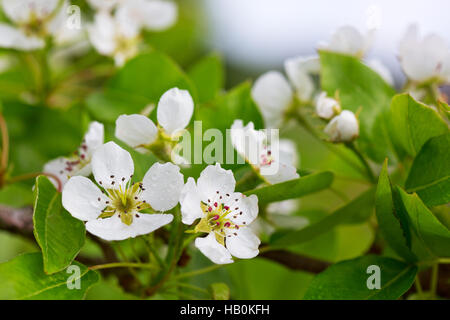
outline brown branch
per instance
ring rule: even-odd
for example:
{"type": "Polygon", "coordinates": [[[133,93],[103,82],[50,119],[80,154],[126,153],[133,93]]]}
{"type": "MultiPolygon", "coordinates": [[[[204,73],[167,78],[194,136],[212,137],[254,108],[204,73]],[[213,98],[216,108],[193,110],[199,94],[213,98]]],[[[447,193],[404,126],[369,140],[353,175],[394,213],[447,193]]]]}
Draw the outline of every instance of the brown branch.
{"type": "Polygon", "coordinates": [[[25,236],[25,237],[34,239],[33,230],[33,207],[16,208],[0,205],[0,229],[25,236]]]}
{"type": "Polygon", "coordinates": [[[316,274],[322,272],[330,266],[330,263],[317,259],[305,256],[290,252],[286,250],[271,250],[262,253],[258,256],[260,257],[277,262],[292,270],[299,270],[308,272],[316,274]]]}

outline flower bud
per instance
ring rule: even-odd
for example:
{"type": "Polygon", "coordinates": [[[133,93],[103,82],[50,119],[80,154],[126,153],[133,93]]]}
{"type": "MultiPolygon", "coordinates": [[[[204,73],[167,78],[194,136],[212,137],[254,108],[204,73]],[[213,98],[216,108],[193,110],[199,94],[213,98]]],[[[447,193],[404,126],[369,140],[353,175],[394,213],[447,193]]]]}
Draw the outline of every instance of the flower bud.
{"type": "Polygon", "coordinates": [[[341,108],[338,102],[334,99],[327,97],[326,93],[322,92],[319,96],[316,103],[316,112],[318,116],[324,119],[330,119],[334,116],[340,113],[341,109],[341,108]]]}
{"type": "Polygon", "coordinates": [[[334,117],[326,127],[324,131],[330,136],[330,140],[334,142],[349,142],[355,139],[359,136],[359,124],[357,119],[354,113],[348,110],[344,110],[338,115],[334,117]]]}

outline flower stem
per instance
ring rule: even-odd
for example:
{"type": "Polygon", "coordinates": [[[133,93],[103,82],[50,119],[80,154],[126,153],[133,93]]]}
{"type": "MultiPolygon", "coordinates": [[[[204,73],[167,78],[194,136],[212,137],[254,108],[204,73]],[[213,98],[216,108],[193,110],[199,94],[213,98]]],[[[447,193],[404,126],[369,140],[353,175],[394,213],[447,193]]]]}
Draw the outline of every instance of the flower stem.
{"type": "Polygon", "coordinates": [[[12,184],[18,182],[35,178],[42,175],[53,178],[57,183],[58,187],[57,188],[58,192],[61,192],[62,190],[62,183],[60,179],[55,175],[48,173],[39,172],[37,173],[32,173],[21,175],[11,178],[6,181],[8,184],[12,184]]]}
{"type": "Polygon", "coordinates": [[[430,285],[430,292],[433,299],[437,298],[436,297],[437,286],[438,280],[438,276],[439,264],[437,263],[435,263],[432,267],[430,285]]]}
{"type": "Polygon", "coordinates": [[[417,292],[421,299],[423,299],[424,296],[423,293],[422,285],[421,284],[419,275],[416,275],[415,282],[415,287],[416,285],[417,292]]]}
{"type": "Polygon", "coordinates": [[[370,166],[365,158],[356,147],[353,142],[352,142],[344,144],[359,158],[359,159],[362,164],[364,165],[367,175],[371,182],[376,183],[377,181],[374,175],[370,166]]]}
{"type": "Polygon", "coordinates": [[[120,262],[115,262],[117,263],[112,263],[97,265],[89,267],[90,270],[108,269],[111,268],[134,268],[153,269],[157,269],[157,267],[153,265],[144,263],[121,262],[120,262]]]}
{"type": "Polygon", "coordinates": [[[6,170],[8,165],[9,151],[9,137],[8,130],[5,118],[4,118],[3,114],[0,113],[0,129],[2,137],[1,161],[0,164],[0,174],[2,175],[6,170]]]}
{"type": "Polygon", "coordinates": [[[216,270],[223,266],[222,264],[216,264],[218,265],[213,265],[205,268],[190,272],[182,273],[178,275],[173,278],[175,281],[175,279],[178,280],[195,276],[209,272],[216,270]]]}

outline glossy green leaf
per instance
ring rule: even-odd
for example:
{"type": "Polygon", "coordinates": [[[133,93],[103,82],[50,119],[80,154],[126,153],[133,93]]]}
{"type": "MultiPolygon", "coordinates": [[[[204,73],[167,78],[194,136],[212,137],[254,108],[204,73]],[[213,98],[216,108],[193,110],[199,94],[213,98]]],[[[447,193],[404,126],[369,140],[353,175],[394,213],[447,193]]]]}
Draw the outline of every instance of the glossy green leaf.
{"type": "Polygon", "coordinates": [[[449,203],[450,201],[450,133],[448,133],[432,138],[426,142],[415,158],[413,164],[406,182],[405,187],[408,192],[415,192],[419,195],[426,205],[431,206],[449,203]]]}
{"type": "Polygon", "coordinates": [[[337,263],[315,277],[309,287],[304,298],[308,300],[386,300],[397,299],[403,295],[413,284],[417,271],[417,267],[413,265],[409,265],[394,259],[372,255],[369,255],[337,263]],[[368,267],[373,266],[379,267],[380,283],[380,289],[375,288],[369,289],[367,284],[372,284],[370,277],[376,274],[368,267]]]}
{"type": "Polygon", "coordinates": [[[325,171],[318,173],[309,175],[296,179],[264,187],[259,188],[244,192],[244,194],[248,196],[253,194],[257,196],[259,203],[268,203],[297,198],[328,188],[333,181],[334,176],[332,172],[325,171]]]}
{"type": "Polygon", "coordinates": [[[74,262],[71,269],[65,270],[52,275],[48,275],[44,272],[42,255],[39,253],[29,253],[17,257],[7,262],[0,264],[0,280],[1,286],[0,295],[0,299],[29,300],[51,300],[55,299],[60,300],[76,300],[83,299],[88,289],[99,280],[99,276],[96,271],[91,271],[85,266],[77,262],[74,262]],[[79,278],[79,290],[74,286],[79,278]]]}
{"type": "Polygon", "coordinates": [[[203,103],[211,101],[216,97],[224,85],[224,69],[221,57],[217,54],[213,54],[203,58],[192,67],[188,72],[190,78],[196,86],[198,95],[198,99],[200,103],[203,103]]]}
{"type": "Polygon", "coordinates": [[[256,129],[260,129],[264,128],[264,123],[258,108],[251,98],[251,85],[249,82],[245,82],[230,90],[226,95],[218,97],[213,103],[202,105],[196,109],[196,120],[201,120],[202,122],[203,130],[211,128],[217,128],[223,132],[227,129],[230,129],[235,119],[242,119],[246,125],[251,120],[254,124],[256,129]]]}
{"type": "Polygon", "coordinates": [[[395,93],[394,89],[387,84],[378,74],[355,57],[326,51],[320,51],[321,69],[321,81],[322,89],[328,93],[328,95],[334,96],[337,92],[341,100],[342,107],[356,112],[358,109],[362,108],[359,115],[360,127],[360,136],[358,143],[363,151],[367,154],[374,160],[381,163],[388,153],[390,144],[388,134],[387,122],[386,120],[391,100],[395,93]]]}
{"type": "Polygon", "coordinates": [[[35,197],[33,221],[35,237],[42,251],[43,257],[44,269],[46,273],[51,274],[60,271],[70,265],[84,244],[85,238],[85,227],[83,222],[72,217],[62,206],[61,195],[46,176],[41,176],[37,178],[35,188],[35,197]]]}
{"type": "Polygon", "coordinates": [[[140,55],[128,62],[108,83],[108,87],[137,96],[145,97],[154,103],[158,102],[163,93],[172,88],[177,87],[180,89],[188,90],[195,100],[196,98],[196,90],[190,80],[180,67],[167,56],[158,52],[151,52],[151,53],[140,55]]]}
{"type": "Polygon", "coordinates": [[[381,233],[392,249],[394,249],[397,254],[408,261],[414,261],[417,259],[411,251],[411,236],[408,221],[402,211],[396,209],[394,202],[393,194],[390,180],[388,174],[387,167],[388,161],[386,160],[380,174],[376,194],[375,206],[376,208],[376,214],[381,233]]]}
{"type": "Polygon", "coordinates": [[[437,219],[416,194],[408,194],[399,188],[400,197],[402,202],[411,222],[411,226],[417,236],[430,253],[430,254],[440,258],[441,257],[450,257],[450,230],[437,219]]]}
{"type": "Polygon", "coordinates": [[[300,244],[313,239],[325,233],[330,231],[335,227],[340,224],[360,223],[367,219],[373,211],[374,199],[374,189],[370,189],[365,192],[344,206],[338,209],[333,213],[324,217],[323,219],[302,229],[285,233],[280,236],[275,235],[272,237],[270,245],[276,247],[282,247],[300,244]]]}
{"type": "Polygon", "coordinates": [[[226,283],[214,283],[210,285],[210,289],[214,300],[229,300],[230,298],[230,290],[226,283]]]}
{"type": "Polygon", "coordinates": [[[86,101],[87,108],[94,119],[104,122],[114,123],[119,116],[123,114],[130,114],[139,113],[151,102],[148,98],[113,89],[107,89],[102,92],[95,92],[88,97],[86,101]]]}
{"type": "Polygon", "coordinates": [[[392,121],[395,126],[395,130],[393,130],[396,136],[396,140],[409,155],[414,156],[418,153],[424,143],[432,137],[446,133],[448,130],[448,126],[435,110],[426,105],[416,101],[408,94],[402,94],[394,97],[391,104],[391,111],[392,121]]]}

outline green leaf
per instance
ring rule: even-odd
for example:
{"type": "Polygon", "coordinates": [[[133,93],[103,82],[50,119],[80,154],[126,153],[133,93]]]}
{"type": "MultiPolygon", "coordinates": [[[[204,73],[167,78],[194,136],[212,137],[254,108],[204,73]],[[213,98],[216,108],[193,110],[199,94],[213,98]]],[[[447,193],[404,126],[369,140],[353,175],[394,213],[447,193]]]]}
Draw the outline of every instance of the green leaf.
{"type": "Polygon", "coordinates": [[[414,232],[431,254],[439,258],[442,257],[450,257],[450,230],[437,219],[416,194],[410,195],[398,187],[402,202],[411,222],[411,226],[414,230],[414,232]]]}
{"type": "Polygon", "coordinates": [[[76,300],[83,299],[88,289],[99,280],[99,275],[94,271],[89,270],[87,267],[77,262],[72,263],[74,266],[78,266],[80,272],[78,277],[72,270],[62,271],[52,275],[46,275],[42,267],[43,261],[41,253],[29,253],[17,257],[7,262],[0,264],[0,280],[1,286],[0,295],[0,299],[29,300],[51,300],[55,299],[62,300],[76,300]],[[80,289],[69,289],[68,282],[75,284],[71,280],[80,279],[80,289]]]}
{"type": "Polygon", "coordinates": [[[387,170],[387,158],[384,163],[383,168],[380,174],[376,194],[375,206],[376,208],[376,214],[381,233],[392,249],[400,256],[409,261],[416,261],[417,259],[411,251],[411,236],[407,219],[402,212],[403,211],[396,210],[390,181],[387,170]]]}
{"type": "Polygon", "coordinates": [[[344,206],[338,209],[333,213],[325,217],[318,222],[296,231],[285,233],[281,236],[277,237],[275,233],[271,240],[271,246],[276,247],[282,247],[294,245],[309,241],[325,233],[330,231],[339,224],[359,223],[366,220],[373,211],[374,199],[374,189],[370,189],[365,192],[344,206]]]}
{"type": "Polygon", "coordinates": [[[194,87],[190,80],[177,64],[171,60],[168,56],[158,52],[151,52],[151,53],[140,55],[128,62],[109,82],[108,87],[124,92],[149,99],[152,103],[157,103],[164,92],[175,87],[188,90],[196,101],[196,92],[194,87]]]}
{"type": "Polygon", "coordinates": [[[251,85],[249,82],[245,82],[230,90],[226,95],[218,97],[212,104],[202,105],[196,109],[196,119],[202,121],[203,129],[216,128],[223,132],[227,129],[230,129],[235,119],[242,119],[246,125],[251,120],[254,124],[256,129],[260,129],[264,128],[264,123],[261,115],[257,107],[251,97],[251,85]]]}
{"type": "Polygon", "coordinates": [[[130,114],[139,113],[151,102],[148,98],[139,96],[113,89],[107,89],[102,92],[96,92],[90,95],[86,100],[87,108],[95,119],[104,122],[114,123],[119,116],[123,114],[130,114]]]}
{"type": "Polygon", "coordinates": [[[308,300],[384,300],[397,299],[403,295],[413,284],[417,271],[417,266],[409,265],[394,259],[372,255],[368,255],[362,257],[337,263],[315,277],[307,291],[304,298],[308,300]],[[380,267],[380,289],[369,289],[367,284],[372,282],[367,280],[375,273],[367,271],[368,267],[374,265],[380,267]]]}
{"type": "Polygon", "coordinates": [[[222,58],[217,54],[213,54],[205,57],[197,63],[188,71],[188,75],[196,86],[198,94],[198,99],[200,103],[203,103],[211,101],[216,97],[224,85],[224,74],[222,58]]]}
{"type": "Polygon", "coordinates": [[[230,290],[226,283],[214,283],[210,285],[211,293],[212,291],[212,296],[214,300],[229,300],[230,298],[230,290]]]}
{"type": "Polygon", "coordinates": [[[450,133],[448,133],[432,138],[426,142],[415,158],[408,177],[404,186],[408,192],[416,192],[421,198],[427,206],[433,206],[443,204],[450,202],[450,133]]]}
{"type": "Polygon", "coordinates": [[[62,206],[61,195],[46,176],[41,176],[36,179],[35,194],[35,199],[33,220],[35,237],[42,250],[44,267],[45,273],[52,274],[62,270],[70,265],[84,244],[85,238],[85,227],[83,222],[72,217],[62,206]]]}
{"type": "Polygon", "coordinates": [[[259,188],[244,192],[245,195],[250,195],[255,194],[258,198],[259,203],[268,203],[297,198],[328,188],[331,184],[334,177],[333,172],[325,171],[296,179],[260,188],[259,188]]]}
{"type": "Polygon", "coordinates": [[[400,145],[409,155],[414,156],[417,154],[425,142],[431,138],[448,132],[448,128],[445,122],[434,109],[426,105],[416,101],[408,94],[403,94],[395,96],[392,100],[391,109],[392,123],[396,126],[393,132],[396,136],[396,140],[400,145]]]}
{"type": "Polygon", "coordinates": [[[329,95],[333,97],[337,91],[340,97],[343,109],[349,109],[355,112],[362,106],[359,116],[360,126],[360,136],[358,143],[361,149],[374,160],[381,163],[386,156],[390,145],[386,120],[391,100],[396,91],[391,87],[374,71],[365,65],[355,57],[331,52],[320,51],[321,69],[321,84],[323,89],[329,95]]]}

